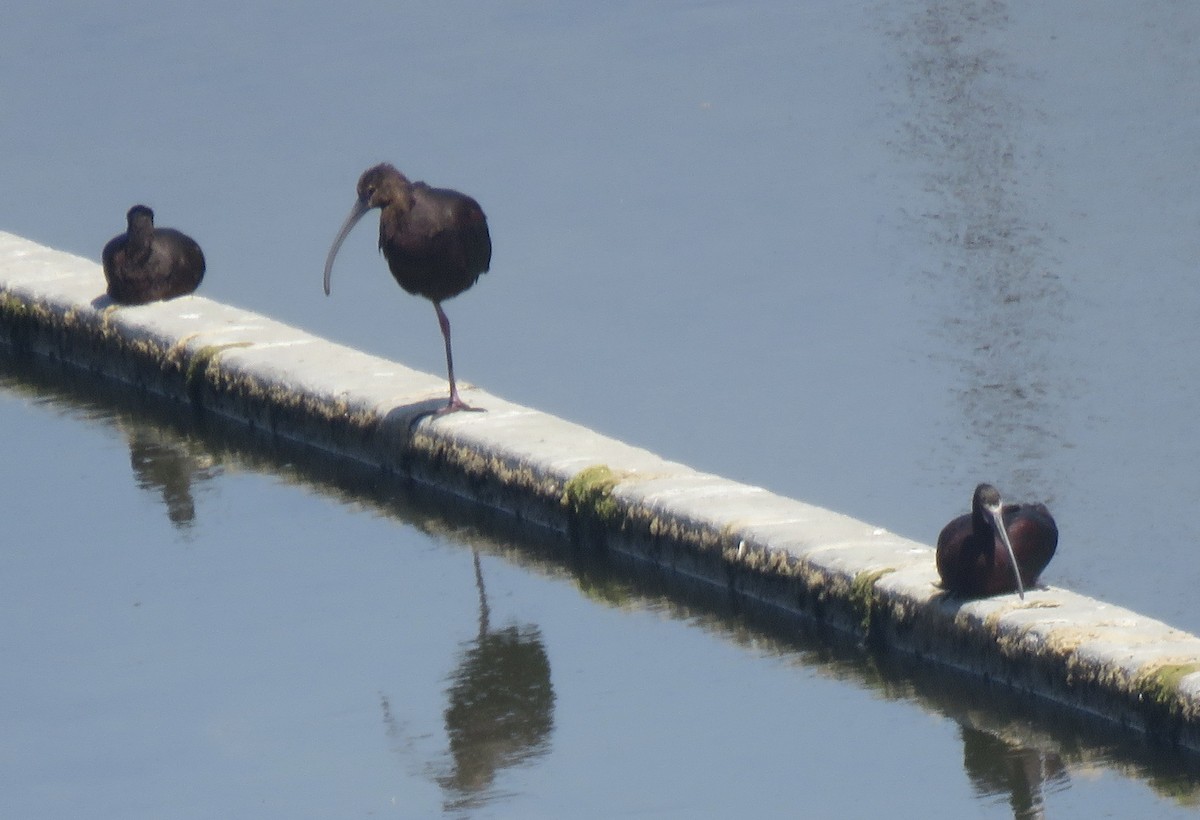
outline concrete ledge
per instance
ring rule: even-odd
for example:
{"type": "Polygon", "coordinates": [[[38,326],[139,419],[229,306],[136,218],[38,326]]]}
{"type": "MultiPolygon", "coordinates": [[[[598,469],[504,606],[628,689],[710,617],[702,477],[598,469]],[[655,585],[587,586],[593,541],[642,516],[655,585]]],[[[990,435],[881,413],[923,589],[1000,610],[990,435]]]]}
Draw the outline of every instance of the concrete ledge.
{"type": "Polygon", "coordinates": [[[964,670],[1093,715],[1174,746],[1200,752],[1200,639],[1128,610],[1052,587],[1031,590],[1023,602],[1011,595],[966,603],[948,598],[937,587],[932,548],[839,514],[689,468],[559,419],[467,387],[463,398],[488,410],[433,419],[422,415],[444,402],[445,379],[334,344],[259,315],[194,296],[140,307],[116,307],[103,295],[104,279],[98,264],[0,232],[0,341],[15,349],[62,361],[174,399],[191,412],[220,414],[262,433],[330,451],[439,488],[565,534],[574,545],[644,561],[666,575],[714,585],[743,600],[810,617],[884,650],[897,650],[964,670]]]}

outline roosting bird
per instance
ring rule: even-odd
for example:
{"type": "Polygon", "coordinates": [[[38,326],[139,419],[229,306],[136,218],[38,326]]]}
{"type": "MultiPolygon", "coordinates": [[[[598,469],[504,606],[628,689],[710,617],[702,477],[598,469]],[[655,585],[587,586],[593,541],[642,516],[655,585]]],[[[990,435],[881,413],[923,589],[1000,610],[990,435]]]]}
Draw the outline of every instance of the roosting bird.
{"type": "Polygon", "coordinates": [[[205,271],[205,260],[199,245],[189,236],[171,228],[155,228],[153,210],[141,204],[132,207],[127,214],[127,232],[110,240],[103,249],[102,259],[108,294],[114,301],[124,304],[141,304],[173,298],[193,292],[199,286],[205,271]]]}
{"type": "Polygon", "coordinates": [[[1014,591],[1023,599],[1025,588],[1034,584],[1054,555],[1058,539],[1058,529],[1052,516],[1043,504],[1017,504],[1003,505],[999,491],[988,483],[977,485],[973,495],[971,513],[954,518],[940,533],[937,544],[936,561],[943,587],[949,592],[964,597],[979,597],[1014,591]]]}
{"type": "Polygon", "coordinates": [[[358,181],[356,202],[334,241],[327,258],[324,274],[324,289],[327,296],[330,292],[330,277],[335,256],[347,235],[363,215],[372,208],[380,208],[379,246],[396,281],[408,293],[425,297],[433,302],[444,340],[450,392],[449,403],[437,413],[476,409],[465,404],[459,396],[454,375],[450,323],[440,303],[471,287],[489,268],[492,248],[485,215],[473,198],[454,190],[433,188],[422,182],[411,182],[393,166],[385,163],[366,170],[358,181]]]}

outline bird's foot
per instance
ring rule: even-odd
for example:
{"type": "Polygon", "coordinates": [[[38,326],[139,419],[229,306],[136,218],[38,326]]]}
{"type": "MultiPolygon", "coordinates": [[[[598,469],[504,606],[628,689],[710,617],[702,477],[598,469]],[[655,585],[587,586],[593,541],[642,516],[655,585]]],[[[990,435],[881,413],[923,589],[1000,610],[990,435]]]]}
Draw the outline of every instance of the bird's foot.
{"type": "Polygon", "coordinates": [[[433,415],[436,417],[459,411],[476,412],[486,412],[485,408],[469,406],[457,396],[453,396],[447,405],[436,411],[433,415]]]}

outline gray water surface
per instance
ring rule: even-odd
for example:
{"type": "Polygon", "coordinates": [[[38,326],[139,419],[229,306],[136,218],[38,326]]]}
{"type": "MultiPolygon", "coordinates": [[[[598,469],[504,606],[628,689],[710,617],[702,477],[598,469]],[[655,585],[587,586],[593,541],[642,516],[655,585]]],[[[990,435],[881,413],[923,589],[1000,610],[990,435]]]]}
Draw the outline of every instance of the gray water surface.
{"type": "Polygon", "coordinates": [[[788,2],[528,3],[166,4],[12,3],[0,32],[0,89],[7,126],[0,131],[0,227],[95,259],[135,201],[151,204],[162,223],[193,233],[209,257],[204,293],[437,374],[445,367],[432,309],[395,287],[365,222],[342,249],[329,299],[320,290],[321,265],[363,168],[386,159],[419,179],[471,192],[487,210],[495,245],[492,273],[449,305],[461,378],[697,467],[830,507],[929,543],[982,479],[1014,498],[1048,501],[1064,537],[1046,579],[1197,631],[1194,493],[1198,391],[1195,262],[1200,252],[1200,9],[1168,0],[1089,3],[1087,9],[1029,2],[907,2],[798,4],[788,2]]]}
{"type": "MultiPolygon", "coordinates": [[[[1198,632],[1195,491],[1200,221],[1200,6],[1163,0],[1072,5],[994,0],[873,2],[470,3],[89,3],[15,1],[0,24],[0,229],[95,259],[137,201],[202,243],[209,263],[202,293],[434,373],[445,367],[433,310],[395,287],[365,220],[341,251],[329,299],[319,285],[323,260],[364,168],[386,159],[416,178],[470,192],[487,211],[495,247],[491,274],[449,304],[459,378],[694,466],[832,508],[928,543],[986,479],[1011,498],[1047,501],[1063,537],[1044,579],[1198,632]]],[[[261,800],[263,782],[297,806],[346,807],[311,775],[333,771],[366,812],[389,806],[338,753],[368,737],[420,753],[392,753],[387,771],[423,797],[416,817],[448,806],[444,676],[480,627],[471,550],[434,547],[392,517],[262,471],[213,466],[201,450],[186,489],[157,474],[154,437],[135,449],[106,421],[48,405],[15,412],[33,425],[4,436],[0,498],[25,550],[68,545],[76,558],[10,575],[29,610],[6,598],[13,633],[48,681],[67,680],[89,652],[108,677],[150,662],[152,678],[121,694],[31,686],[61,726],[27,757],[44,795],[101,790],[107,815],[149,765],[167,773],[144,814],[197,813],[196,781],[227,799],[261,800]],[[226,777],[187,778],[198,736],[158,732],[166,705],[217,700],[226,688],[191,673],[220,667],[227,652],[259,659],[230,665],[263,696],[249,716],[224,703],[205,713],[232,742],[226,777]],[[388,612],[421,558],[455,586],[456,632],[437,594],[406,617],[429,632],[380,647],[388,612]],[[406,695],[388,688],[402,657],[425,656],[412,641],[437,642],[420,719],[394,741],[378,739],[380,722],[406,695]],[[386,656],[393,664],[355,684],[336,681],[344,632],[358,630],[363,658],[386,656]],[[85,582],[107,566],[119,573],[121,594],[105,599],[85,582]],[[100,636],[126,643],[162,622],[152,653],[98,642],[100,636]],[[138,620],[154,592],[176,608],[170,618],[138,620]],[[290,713],[296,681],[327,690],[290,713]],[[338,615],[353,593],[365,597],[362,613],[338,615]],[[106,750],[148,747],[134,763],[106,750]],[[188,647],[169,660],[156,656],[163,643],[188,647]],[[262,599],[268,577],[289,594],[262,599]],[[124,483],[137,462],[147,489],[124,483]],[[141,725],[127,709],[151,700],[141,725]],[[88,734],[69,745],[73,717],[88,734]]],[[[564,620],[544,597],[579,598],[571,583],[541,587],[525,566],[483,550],[493,623],[524,647],[536,626],[550,663],[556,708],[550,743],[508,770],[527,780],[501,788],[538,797],[543,815],[716,812],[762,791],[783,799],[798,770],[872,805],[925,811],[932,795],[961,811],[1003,811],[968,785],[959,723],[905,703],[882,706],[859,686],[829,685],[852,703],[815,727],[805,709],[773,708],[699,739],[711,714],[734,715],[749,700],[806,704],[809,667],[647,608],[595,608],[613,633],[564,620]],[[558,658],[563,629],[624,649],[634,633],[658,668],[639,707],[608,701],[624,651],[596,663],[558,658]],[[563,675],[587,678],[588,712],[565,709],[563,675]],[[669,791],[654,790],[672,731],[680,763],[669,791]],[[730,655],[761,670],[745,681],[722,677],[730,655]],[[727,684],[702,704],[690,686],[705,675],[727,684]],[[910,740],[862,764],[881,733],[910,740]],[[728,750],[719,775],[692,757],[728,750]],[[636,719],[673,714],[652,739],[636,719]],[[695,796],[695,803],[655,803],[646,794],[695,796]],[[700,661],[684,648],[699,640],[716,654],[700,661]]],[[[1145,779],[1100,755],[1050,790],[1081,814],[1169,811],[1145,779]]],[[[486,803],[498,815],[531,808],[519,801],[486,803]]]]}
{"type": "Polygon", "coordinates": [[[428,817],[1011,816],[1185,816],[1200,802],[1200,777],[1190,761],[948,671],[872,654],[799,624],[732,610],[717,593],[664,591],[646,570],[607,567],[546,534],[346,463],[280,446],[70,371],[0,355],[0,414],[11,454],[27,466],[6,495],[6,548],[0,552],[0,726],[0,811],[13,817],[428,817]],[[67,458],[46,458],[43,444],[51,436],[67,458]]]}

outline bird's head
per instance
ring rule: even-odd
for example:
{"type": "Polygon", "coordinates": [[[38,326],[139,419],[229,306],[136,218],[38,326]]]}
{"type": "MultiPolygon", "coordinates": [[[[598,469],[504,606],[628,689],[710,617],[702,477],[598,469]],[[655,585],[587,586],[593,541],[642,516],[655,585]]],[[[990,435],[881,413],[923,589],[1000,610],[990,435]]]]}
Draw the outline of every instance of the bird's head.
{"type": "Polygon", "coordinates": [[[358,201],[365,211],[372,208],[394,206],[407,210],[411,205],[411,182],[391,164],[383,163],[366,170],[360,177],[357,187],[358,201]]]}
{"type": "Polygon", "coordinates": [[[138,204],[130,208],[127,214],[127,224],[130,231],[140,228],[152,230],[154,226],[154,213],[150,208],[144,205],[138,204]]]}
{"type": "Polygon", "coordinates": [[[983,483],[978,485],[974,492],[972,507],[974,516],[983,516],[992,530],[1001,542],[1008,556],[1015,578],[1015,585],[1021,599],[1024,599],[1024,590],[1017,559],[1004,522],[1002,498],[998,490],[990,484],[983,483]]]}
{"type": "Polygon", "coordinates": [[[383,163],[366,170],[360,177],[357,186],[357,200],[338,233],[328,254],[324,274],[324,289],[327,296],[330,292],[331,269],[337,253],[346,237],[361,218],[372,208],[398,208],[405,211],[409,209],[412,201],[411,182],[391,164],[383,163]]]}

